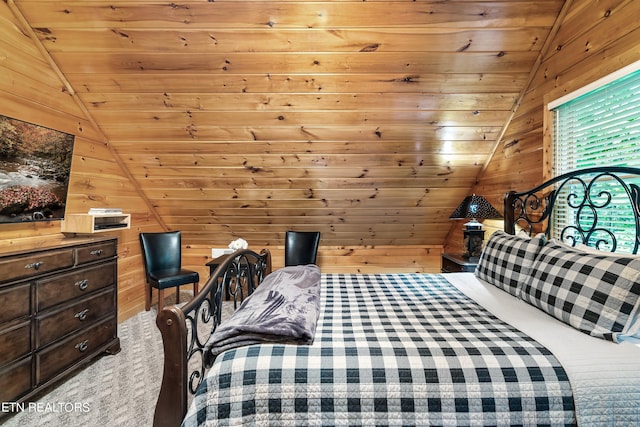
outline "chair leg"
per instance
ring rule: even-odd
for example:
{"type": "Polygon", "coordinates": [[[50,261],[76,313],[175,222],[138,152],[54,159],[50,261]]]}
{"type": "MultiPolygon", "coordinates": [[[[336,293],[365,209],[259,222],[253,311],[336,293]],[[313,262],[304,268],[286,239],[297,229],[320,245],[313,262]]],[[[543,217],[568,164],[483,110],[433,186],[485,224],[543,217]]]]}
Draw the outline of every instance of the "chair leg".
{"type": "Polygon", "coordinates": [[[145,310],[148,311],[150,310],[151,302],[151,291],[152,293],[151,287],[147,281],[145,284],[145,310]]]}
{"type": "Polygon", "coordinates": [[[180,302],[180,288],[178,285],[176,288],[176,304],[177,306],[180,302]]]}
{"type": "Polygon", "coordinates": [[[194,282],[196,283],[193,283],[193,289],[194,297],[198,295],[198,286],[199,286],[198,282],[194,282]]]}
{"type": "Polygon", "coordinates": [[[164,289],[159,289],[158,294],[158,312],[164,308],[164,289]]]}

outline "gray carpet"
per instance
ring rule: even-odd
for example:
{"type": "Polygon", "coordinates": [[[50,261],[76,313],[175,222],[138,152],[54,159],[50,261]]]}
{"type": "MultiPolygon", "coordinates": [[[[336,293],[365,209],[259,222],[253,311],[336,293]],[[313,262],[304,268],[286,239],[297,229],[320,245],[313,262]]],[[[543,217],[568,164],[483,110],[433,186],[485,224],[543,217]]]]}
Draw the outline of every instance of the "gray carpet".
{"type": "MultiPolygon", "coordinates": [[[[153,306],[151,311],[140,313],[118,325],[118,332],[121,342],[121,352],[115,355],[104,355],[59,385],[39,397],[35,402],[38,406],[31,410],[27,404],[24,412],[19,412],[0,422],[3,426],[12,427],[22,426],[26,427],[47,426],[52,427],[97,426],[151,426],[156,401],[161,381],[163,360],[161,336],[155,324],[156,311],[153,306]]],[[[190,295],[182,299],[189,300],[190,295]]]]}

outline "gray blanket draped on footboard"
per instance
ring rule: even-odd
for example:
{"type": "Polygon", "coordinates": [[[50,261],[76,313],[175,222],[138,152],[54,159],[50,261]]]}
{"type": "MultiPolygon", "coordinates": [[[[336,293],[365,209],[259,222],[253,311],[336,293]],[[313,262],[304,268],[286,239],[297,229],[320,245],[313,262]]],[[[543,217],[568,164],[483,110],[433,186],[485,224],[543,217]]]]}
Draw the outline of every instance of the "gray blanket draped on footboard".
{"type": "Polygon", "coordinates": [[[266,342],[308,344],[313,343],[320,306],[320,268],[314,265],[284,267],[268,275],[252,295],[247,298],[228,320],[223,321],[211,336],[205,346],[205,352],[208,362],[212,362],[218,354],[229,349],[241,346],[266,342]]]}

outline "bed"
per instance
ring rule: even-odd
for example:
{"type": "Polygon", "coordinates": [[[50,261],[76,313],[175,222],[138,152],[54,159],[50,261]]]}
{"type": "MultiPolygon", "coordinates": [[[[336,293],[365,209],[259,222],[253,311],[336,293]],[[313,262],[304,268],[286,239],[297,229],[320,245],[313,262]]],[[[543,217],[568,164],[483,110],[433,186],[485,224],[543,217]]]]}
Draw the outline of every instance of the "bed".
{"type": "Polygon", "coordinates": [[[157,324],[162,333],[165,355],[164,373],[154,419],[155,426],[238,425],[581,425],[637,425],[640,421],[640,258],[634,256],[639,249],[640,169],[614,167],[583,170],[564,175],[524,192],[509,192],[505,197],[505,231],[495,232],[486,244],[475,273],[423,274],[321,274],[308,265],[271,271],[269,251],[239,250],[216,269],[197,298],[182,307],[168,306],[158,314],[157,324]],[[272,300],[279,283],[306,273],[315,279],[317,287],[304,284],[304,297],[317,312],[311,339],[256,340],[236,333],[239,344],[218,345],[210,340],[230,327],[259,295],[272,300]],[[556,239],[551,237],[550,214],[567,205],[575,212],[556,239]],[[254,294],[221,326],[223,306],[238,306],[248,294],[254,294]]]}

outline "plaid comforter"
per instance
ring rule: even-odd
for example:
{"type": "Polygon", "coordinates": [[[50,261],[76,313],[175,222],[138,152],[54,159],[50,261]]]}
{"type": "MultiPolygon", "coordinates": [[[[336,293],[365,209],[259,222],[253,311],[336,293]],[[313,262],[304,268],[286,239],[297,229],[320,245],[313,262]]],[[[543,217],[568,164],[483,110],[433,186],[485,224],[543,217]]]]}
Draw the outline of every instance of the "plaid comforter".
{"type": "Polygon", "coordinates": [[[414,274],[364,275],[324,274],[322,278],[321,312],[313,345],[260,344],[231,350],[220,355],[200,388],[184,421],[183,426],[245,424],[272,425],[456,425],[573,425],[575,421],[571,388],[564,370],[550,352],[532,339],[493,316],[446,281],[443,276],[414,274]]]}

